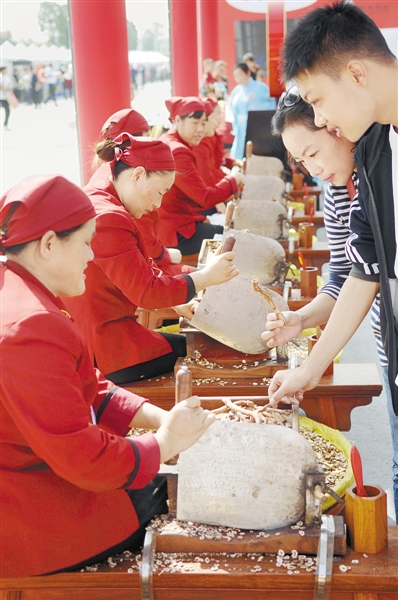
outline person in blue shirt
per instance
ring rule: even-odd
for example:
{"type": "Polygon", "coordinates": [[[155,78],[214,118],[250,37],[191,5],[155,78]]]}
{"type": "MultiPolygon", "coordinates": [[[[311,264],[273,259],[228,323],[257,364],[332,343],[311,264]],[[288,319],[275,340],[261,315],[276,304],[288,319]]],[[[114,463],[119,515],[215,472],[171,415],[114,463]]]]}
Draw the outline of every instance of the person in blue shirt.
{"type": "Polygon", "coordinates": [[[232,132],[235,137],[231,150],[231,155],[238,159],[243,159],[245,151],[245,143],[248,115],[249,111],[272,110],[276,109],[276,103],[275,99],[270,97],[269,88],[265,83],[253,79],[249,67],[244,63],[240,63],[234,68],[233,75],[235,80],[238,85],[233,89],[229,101],[229,106],[232,116],[233,131],[232,132]]]}

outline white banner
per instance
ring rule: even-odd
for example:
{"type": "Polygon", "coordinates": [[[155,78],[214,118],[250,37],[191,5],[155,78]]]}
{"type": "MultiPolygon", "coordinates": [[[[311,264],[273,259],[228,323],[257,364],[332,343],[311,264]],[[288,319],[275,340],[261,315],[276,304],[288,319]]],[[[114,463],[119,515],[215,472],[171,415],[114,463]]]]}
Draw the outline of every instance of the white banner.
{"type": "MultiPolygon", "coordinates": [[[[276,2],[280,3],[281,0],[226,0],[227,3],[238,10],[255,13],[261,13],[265,14],[268,10],[268,2],[276,2]]],[[[285,0],[284,3],[284,7],[286,12],[294,11],[303,8],[307,7],[315,3],[318,0],[285,0]]]]}

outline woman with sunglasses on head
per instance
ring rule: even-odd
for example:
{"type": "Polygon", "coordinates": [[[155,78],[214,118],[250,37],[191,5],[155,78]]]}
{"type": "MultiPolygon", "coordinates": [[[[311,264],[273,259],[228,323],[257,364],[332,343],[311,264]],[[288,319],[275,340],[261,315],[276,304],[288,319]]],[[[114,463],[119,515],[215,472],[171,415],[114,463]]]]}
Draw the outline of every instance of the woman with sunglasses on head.
{"type": "Polygon", "coordinates": [[[170,145],[176,164],[176,177],[172,189],[166,193],[159,211],[160,220],[159,227],[159,236],[164,244],[168,247],[175,247],[179,249],[183,256],[198,253],[201,247],[203,239],[211,238],[223,232],[223,228],[207,222],[203,211],[214,208],[218,203],[226,201],[239,190],[239,186],[243,181],[243,176],[240,172],[225,176],[216,184],[208,185],[200,175],[198,167],[198,160],[194,153],[193,148],[201,142],[204,136],[207,117],[203,101],[196,97],[173,97],[165,101],[170,114],[170,120],[173,124],[173,128],[159,138],[170,145]]]}
{"type": "Polygon", "coordinates": [[[2,317],[0,342],[2,359],[0,441],[1,517],[0,540],[2,577],[23,577],[46,574],[62,570],[75,570],[100,561],[124,550],[137,549],[142,542],[146,526],[153,516],[167,511],[165,478],[157,476],[160,464],[192,445],[215,418],[202,409],[196,396],[180,403],[169,412],[152,405],[143,398],[115,386],[94,369],[85,343],[60,297],[82,295],[85,290],[85,269],[93,257],[91,246],[95,230],[95,210],[87,195],[75,184],[58,175],[37,175],[25,179],[6,192],[0,200],[2,317]],[[158,430],[133,437],[125,437],[132,427],[158,430]]]}
{"type": "Polygon", "coordinates": [[[197,292],[210,285],[227,281],[239,273],[232,263],[233,251],[217,257],[215,261],[203,270],[174,276],[164,276],[148,255],[144,241],[136,222],[145,214],[160,206],[164,195],[172,187],[175,176],[175,162],[169,146],[162,141],[147,137],[135,138],[125,132],[113,140],[106,140],[96,148],[101,159],[110,162],[111,177],[91,182],[84,188],[96,210],[96,235],[92,244],[95,257],[88,267],[86,275],[86,293],[78,298],[65,300],[87,342],[96,365],[111,380],[118,384],[128,383],[172,371],[177,358],[186,355],[185,336],[154,332],[137,323],[136,307],[150,309],[174,307],[177,313],[188,318],[192,317],[192,306],[188,304],[197,292]]]}
{"type": "MultiPolygon", "coordinates": [[[[273,135],[281,136],[291,161],[296,168],[329,182],[324,203],[324,220],[331,253],[329,267],[329,281],[312,302],[295,312],[285,312],[286,326],[273,313],[268,316],[266,327],[267,331],[261,334],[271,348],[294,338],[304,329],[324,324],[328,321],[340,291],[352,268],[352,263],[346,255],[346,245],[352,235],[349,224],[350,212],[359,210],[357,195],[358,180],[354,165],[354,156],[355,144],[328,131],[326,127],[319,128],[315,125],[313,108],[299,97],[298,87],[294,86],[282,96],[272,122],[273,135]]],[[[371,308],[371,321],[376,341],[380,363],[385,374],[385,387],[394,452],[393,461],[393,476],[394,496],[396,500],[396,518],[398,522],[398,418],[393,411],[387,374],[388,365],[382,342],[380,323],[380,296],[378,293],[371,308]]]]}
{"type": "MultiPolygon", "coordinates": [[[[100,160],[96,150],[105,140],[112,140],[125,131],[134,137],[148,136],[151,128],[145,118],[137,111],[130,108],[120,110],[109,117],[104,124],[94,150],[94,157],[92,165],[93,175],[90,180],[90,184],[109,178],[111,174],[110,163],[100,160]]],[[[153,259],[165,275],[174,275],[193,272],[194,268],[181,264],[181,254],[178,250],[173,248],[169,249],[165,247],[158,236],[159,220],[158,210],[154,208],[151,212],[143,215],[136,223],[144,239],[149,256],[153,259]]]]}

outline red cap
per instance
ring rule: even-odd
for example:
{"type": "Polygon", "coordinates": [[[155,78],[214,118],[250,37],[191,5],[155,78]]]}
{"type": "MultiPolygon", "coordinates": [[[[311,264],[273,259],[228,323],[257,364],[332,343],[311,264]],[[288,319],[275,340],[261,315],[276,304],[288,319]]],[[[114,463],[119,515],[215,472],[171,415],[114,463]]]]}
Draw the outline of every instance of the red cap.
{"type": "Polygon", "coordinates": [[[170,98],[165,101],[166,106],[169,111],[170,115],[170,119],[172,122],[177,115],[182,116],[193,112],[200,111],[205,111],[205,106],[203,101],[198,97],[191,96],[185,97],[175,96],[170,98]]]}
{"type": "Polygon", "coordinates": [[[5,228],[6,232],[1,237],[1,243],[5,248],[39,239],[49,230],[60,232],[83,224],[95,216],[95,210],[89,198],[82,189],[62,176],[58,175],[35,175],[24,179],[2,195],[0,202],[0,222],[3,224],[9,211],[14,203],[19,203],[5,228]]]}
{"type": "Polygon", "coordinates": [[[206,98],[204,101],[205,110],[207,115],[209,115],[213,113],[214,109],[218,104],[217,100],[214,98],[206,98]]]}
{"type": "Polygon", "coordinates": [[[150,127],[147,121],[139,112],[132,109],[122,109],[110,116],[104,124],[101,131],[100,137],[104,139],[107,138],[114,138],[124,132],[130,133],[132,135],[148,131],[150,127]]]}
{"type": "Polygon", "coordinates": [[[114,139],[114,143],[120,144],[129,139],[131,144],[125,149],[115,147],[115,157],[111,164],[112,172],[116,163],[120,160],[124,163],[132,167],[136,167],[143,166],[146,170],[175,171],[176,167],[173,155],[169,145],[159,139],[155,139],[150,137],[138,137],[136,138],[125,132],[114,139]]]}

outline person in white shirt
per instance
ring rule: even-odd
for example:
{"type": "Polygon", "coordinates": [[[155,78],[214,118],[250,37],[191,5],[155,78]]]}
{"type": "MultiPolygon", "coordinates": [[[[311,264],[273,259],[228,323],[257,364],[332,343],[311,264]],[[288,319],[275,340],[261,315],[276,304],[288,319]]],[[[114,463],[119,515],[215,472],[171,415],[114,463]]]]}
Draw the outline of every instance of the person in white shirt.
{"type": "Polygon", "coordinates": [[[45,102],[46,105],[49,100],[54,100],[55,107],[57,104],[55,93],[57,80],[57,71],[53,69],[51,62],[44,70],[44,76],[48,85],[48,90],[49,94],[45,102]]]}

